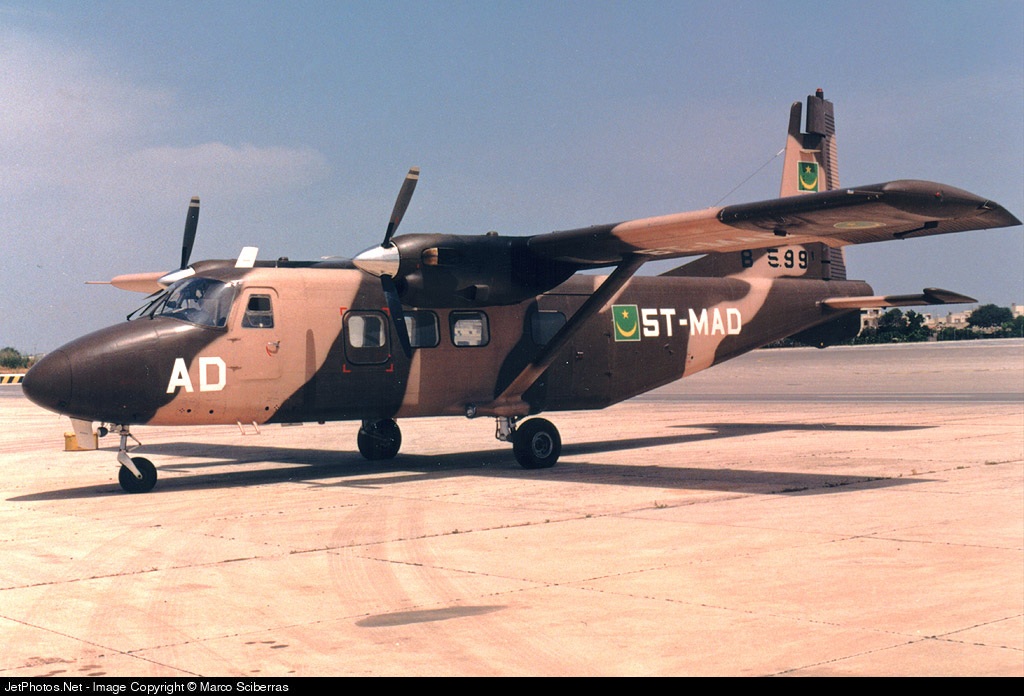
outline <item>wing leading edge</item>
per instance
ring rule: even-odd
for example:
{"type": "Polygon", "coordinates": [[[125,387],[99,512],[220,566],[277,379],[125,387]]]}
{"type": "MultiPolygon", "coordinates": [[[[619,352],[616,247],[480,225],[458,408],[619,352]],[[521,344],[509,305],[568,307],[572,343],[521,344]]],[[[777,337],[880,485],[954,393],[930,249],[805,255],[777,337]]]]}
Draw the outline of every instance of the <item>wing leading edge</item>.
{"type": "Polygon", "coordinates": [[[533,236],[529,240],[530,252],[548,260],[590,266],[616,265],[633,255],[668,258],[769,247],[777,245],[822,242],[832,247],[1018,225],[1022,222],[1000,205],[975,194],[943,184],[916,180],[900,180],[878,184],[642,219],[533,236]]]}

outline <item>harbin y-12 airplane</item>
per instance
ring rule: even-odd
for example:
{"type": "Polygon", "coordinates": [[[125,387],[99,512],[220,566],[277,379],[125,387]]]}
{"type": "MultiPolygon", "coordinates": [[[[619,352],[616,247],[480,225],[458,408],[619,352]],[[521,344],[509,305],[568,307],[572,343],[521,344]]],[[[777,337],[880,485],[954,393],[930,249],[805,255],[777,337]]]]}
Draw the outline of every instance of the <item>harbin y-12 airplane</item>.
{"type": "Polygon", "coordinates": [[[525,468],[552,467],[560,456],[561,440],[556,427],[538,413],[603,408],[787,337],[822,348],[858,334],[860,308],[974,302],[972,298],[934,287],[912,295],[875,295],[867,282],[848,279],[843,246],[1022,224],[995,201],[943,184],[909,179],[847,188],[839,187],[833,106],[820,91],[807,98],[806,121],[800,101],[791,105],[780,198],[529,236],[428,234],[396,234],[420,175],[413,167],[404,181],[381,244],[348,259],[261,261],[248,246],[237,259],[189,262],[198,222],[199,199],[189,205],[179,268],[175,271],[122,275],[110,281],[116,287],[152,294],[126,321],[79,338],[45,356],[25,375],[23,391],[36,404],[71,417],[81,446],[95,448],[93,432],[119,434],[119,482],[126,492],[149,492],[158,480],[150,460],[131,455],[134,425],[196,425],[361,421],[356,444],[368,460],[395,458],[402,442],[397,419],[430,416],[493,417],[498,440],[510,442],[517,460],[525,468]],[[635,275],[647,260],[699,257],[657,276],[635,275]],[[609,275],[580,274],[605,267],[609,275]]]}

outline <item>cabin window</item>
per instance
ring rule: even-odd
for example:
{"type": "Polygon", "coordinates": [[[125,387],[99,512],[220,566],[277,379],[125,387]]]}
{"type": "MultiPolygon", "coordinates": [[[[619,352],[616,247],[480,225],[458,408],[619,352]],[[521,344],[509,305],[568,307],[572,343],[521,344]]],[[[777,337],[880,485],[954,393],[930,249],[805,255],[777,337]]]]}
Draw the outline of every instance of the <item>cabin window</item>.
{"type": "Polygon", "coordinates": [[[542,311],[538,310],[531,315],[530,324],[531,337],[534,343],[538,345],[546,345],[566,323],[565,315],[557,311],[542,311]]]}
{"type": "Polygon", "coordinates": [[[412,311],[404,313],[404,319],[412,348],[425,347],[436,347],[439,343],[439,324],[437,315],[430,311],[412,311]]]}
{"type": "Polygon", "coordinates": [[[274,323],[271,296],[263,294],[254,294],[249,297],[242,323],[242,328],[274,328],[274,323]]]}
{"type": "Polygon", "coordinates": [[[456,346],[463,347],[478,347],[487,345],[489,341],[489,333],[488,318],[483,312],[475,311],[451,312],[449,317],[452,343],[456,346]]]}
{"type": "Polygon", "coordinates": [[[386,327],[384,314],[379,313],[351,313],[348,320],[349,336],[349,344],[356,348],[377,348],[385,345],[385,335],[386,327]]]}
{"type": "Polygon", "coordinates": [[[346,350],[346,356],[349,362],[356,364],[378,364],[386,362],[390,357],[388,342],[388,318],[383,312],[373,311],[352,311],[345,314],[346,350]]]}

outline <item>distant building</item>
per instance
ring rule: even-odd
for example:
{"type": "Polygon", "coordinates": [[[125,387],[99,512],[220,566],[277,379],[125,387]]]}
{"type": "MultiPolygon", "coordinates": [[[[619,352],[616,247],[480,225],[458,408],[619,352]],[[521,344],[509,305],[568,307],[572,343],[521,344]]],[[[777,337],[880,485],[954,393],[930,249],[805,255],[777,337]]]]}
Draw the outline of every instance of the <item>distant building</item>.
{"type": "Polygon", "coordinates": [[[878,322],[879,319],[884,312],[882,308],[869,308],[861,310],[861,320],[860,329],[862,333],[867,328],[877,328],[878,322]]]}
{"type": "MultiPolygon", "coordinates": [[[[949,313],[943,317],[938,317],[933,321],[924,323],[927,327],[937,330],[949,327],[957,329],[965,329],[969,328],[968,319],[978,307],[976,307],[970,310],[953,313],[949,313]]],[[[1013,317],[1024,316],[1024,304],[1010,304],[1009,308],[1013,317]]]]}
{"type": "MultiPolygon", "coordinates": [[[[958,312],[950,312],[942,316],[925,313],[920,313],[924,318],[923,325],[935,331],[946,328],[969,329],[968,319],[976,308],[958,312]]],[[[868,328],[877,329],[879,319],[891,308],[869,308],[861,310],[861,332],[868,328]]],[[[1008,306],[1014,318],[1024,316],[1024,304],[1012,304],[1008,306]]]]}
{"type": "MultiPolygon", "coordinates": [[[[861,310],[861,332],[866,328],[877,328],[879,319],[893,308],[869,308],[861,310]]],[[[930,313],[920,313],[924,318],[924,325],[930,326],[933,318],[930,313]]]]}
{"type": "Polygon", "coordinates": [[[934,329],[940,329],[950,327],[959,329],[968,327],[967,321],[973,310],[967,310],[965,311],[948,313],[944,316],[937,316],[925,322],[925,326],[934,329]]]}

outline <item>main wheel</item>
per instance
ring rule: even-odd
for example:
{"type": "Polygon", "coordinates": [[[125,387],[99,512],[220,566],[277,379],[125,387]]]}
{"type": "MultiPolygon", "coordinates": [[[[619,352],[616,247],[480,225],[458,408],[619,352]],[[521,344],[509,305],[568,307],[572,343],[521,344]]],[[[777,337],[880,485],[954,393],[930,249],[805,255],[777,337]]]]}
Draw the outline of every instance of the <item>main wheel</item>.
{"type": "Polygon", "coordinates": [[[518,426],[513,437],[513,451],[517,460],[522,467],[528,469],[535,469],[548,468],[554,466],[560,456],[561,444],[560,436],[556,427],[547,420],[540,418],[535,418],[526,421],[518,426]]]}
{"type": "Polygon", "coordinates": [[[365,422],[360,429],[357,438],[358,449],[365,458],[372,461],[392,459],[396,456],[400,448],[402,439],[399,427],[393,419],[386,419],[370,422],[365,422]]]}
{"type": "Polygon", "coordinates": [[[133,457],[131,461],[143,476],[139,480],[126,466],[121,466],[119,470],[119,481],[120,485],[125,492],[132,493],[143,493],[148,492],[154,488],[157,480],[157,472],[155,467],[150,460],[142,457],[133,457]]]}

